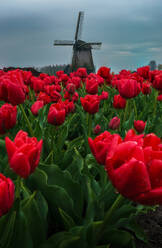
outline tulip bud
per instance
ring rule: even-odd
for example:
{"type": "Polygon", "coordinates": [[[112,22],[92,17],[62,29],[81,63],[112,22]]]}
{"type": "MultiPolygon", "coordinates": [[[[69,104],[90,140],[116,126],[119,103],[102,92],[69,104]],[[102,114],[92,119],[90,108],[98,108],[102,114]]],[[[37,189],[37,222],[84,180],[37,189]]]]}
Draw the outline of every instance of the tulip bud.
{"type": "Polygon", "coordinates": [[[69,94],[73,95],[75,92],[76,88],[74,84],[73,83],[69,83],[66,87],[67,90],[69,94]]]}
{"type": "Polygon", "coordinates": [[[150,68],[149,66],[145,66],[138,68],[137,71],[138,74],[145,79],[148,79],[149,78],[149,74],[150,68]]]}
{"type": "Polygon", "coordinates": [[[124,109],[126,105],[126,99],[125,99],[119,95],[114,95],[113,103],[113,107],[117,109],[124,109]]]}
{"type": "Polygon", "coordinates": [[[118,80],[118,82],[117,87],[119,92],[122,97],[127,99],[136,97],[140,92],[141,88],[140,90],[140,84],[136,81],[138,80],[130,79],[122,79],[118,80]]]}
{"type": "Polygon", "coordinates": [[[100,96],[100,100],[104,100],[108,99],[109,95],[108,92],[104,91],[102,91],[102,94],[100,96]]]}
{"type": "Polygon", "coordinates": [[[17,108],[16,106],[12,106],[11,104],[6,103],[5,105],[4,103],[0,109],[0,134],[4,134],[7,130],[12,128],[16,125],[17,115],[17,108]]]}
{"type": "Polygon", "coordinates": [[[162,74],[160,71],[160,73],[156,75],[154,80],[153,83],[153,87],[156,89],[161,91],[162,89],[162,74]]]}
{"type": "Polygon", "coordinates": [[[41,99],[40,101],[36,101],[31,107],[31,111],[33,115],[37,116],[38,114],[39,109],[41,109],[44,105],[44,103],[41,99]]]}
{"type": "Polygon", "coordinates": [[[141,120],[136,120],[138,121],[134,121],[134,127],[135,129],[138,133],[142,133],[143,132],[145,128],[146,122],[144,122],[141,120]]]}
{"type": "Polygon", "coordinates": [[[100,125],[96,125],[94,129],[93,128],[93,133],[97,135],[98,134],[99,134],[101,130],[101,126],[100,125]]]}
{"type": "Polygon", "coordinates": [[[142,86],[141,90],[144,95],[147,95],[151,93],[151,87],[150,83],[143,83],[142,86]]]}
{"type": "Polygon", "coordinates": [[[108,125],[110,129],[115,130],[119,128],[120,124],[120,120],[117,116],[115,117],[114,117],[110,120],[109,125],[108,125]]]}
{"type": "Polygon", "coordinates": [[[157,101],[162,101],[162,94],[161,94],[157,96],[157,101]]]}
{"type": "Polygon", "coordinates": [[[50,123],[50,124],[59,126],[59,125],[63,124],[63,123],[65,120],[66,113],[65,108],[63,102],[57,102],[59,103],[52,104],[50,107],[48,114],[48,123],[50,123]]]}
{"type": "Polygon", "coordinates": [[[99,110],[100,99],[98,95],[87,95],[83,98],[84,97],[80,97],[80,99],[82,106],[86,112],[88,112],[90,114],[94,114],[98,112],[99,110]]]}
{"type": "Polygon", "coordinates": [[[98,92],[98,83],[96,79],[92,78],[88,79],[87,77],[86,84],[86,92],[89,94],[97,94],[98,92]]]}

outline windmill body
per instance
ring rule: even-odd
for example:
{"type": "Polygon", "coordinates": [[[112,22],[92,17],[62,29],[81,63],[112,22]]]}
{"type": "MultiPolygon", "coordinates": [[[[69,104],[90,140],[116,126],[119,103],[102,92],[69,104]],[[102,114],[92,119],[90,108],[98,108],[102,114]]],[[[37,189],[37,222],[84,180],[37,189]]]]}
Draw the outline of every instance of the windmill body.
{"type": "Polygon", "coordinates": [[[71,67],[72,67],[72,71],[76,71],[78,68],[83,67],[87,68],[88,73],[93,72],[95,71],[92,54],[92,49],[98,49],[100,48],[102,43],[100,42],[86,42],[82,40],[81,39],[82,26],[83,22],[84,12],[79,12],[77,24],[76,28],[75,37],[74,41],[65,41],[55,40],[54,45],[57,46],[73,46],[73,53],[71,67]]]}

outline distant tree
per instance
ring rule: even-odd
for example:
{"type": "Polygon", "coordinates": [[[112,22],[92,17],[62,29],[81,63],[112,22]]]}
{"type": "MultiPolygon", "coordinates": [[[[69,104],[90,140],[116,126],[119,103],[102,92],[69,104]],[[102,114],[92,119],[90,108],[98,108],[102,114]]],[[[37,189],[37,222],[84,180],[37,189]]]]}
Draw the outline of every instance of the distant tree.
{"type": "Polygon", "coordinates": [[[157,67],[156,62],[157,61],[153,60],[152,61],[151,60],[149,64],[150,68],[151,71],[156,69],[157,67]]]}
{"type": "Polygon", "coordinates": [[[66,69],[68,65],[62,64],[64,65],[59,65],[55,64],[57,65],[49,65],[37,68],[38,71],[44,73],[48,74],[49,75],[56,75],[56,72],[61,70],[66,71],[66,69]]]}
{"type": "Polygon", "coordinates": [[[158,64],[158,70],[162,70],[162,64],[158,64]]]}

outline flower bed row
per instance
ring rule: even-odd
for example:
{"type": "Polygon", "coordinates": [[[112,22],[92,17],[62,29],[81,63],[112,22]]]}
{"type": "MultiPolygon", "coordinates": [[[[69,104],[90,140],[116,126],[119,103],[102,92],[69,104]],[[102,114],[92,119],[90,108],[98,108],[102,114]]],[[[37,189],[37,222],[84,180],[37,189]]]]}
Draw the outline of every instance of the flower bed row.
{"type": "Polygon", "coordinates": [[[42,73],[37,77],[33,76],[31,71],[23,71],[19,69],[10,71],[0,70],[0,135],[1,158],[0,175],[0,247],[34,247],[39,248],[66,247],[135,247],[135,240],[140,238],[143,242],[147,242],[146,236],[136,223],[136,217],[141,211],[145,212],[149,209],[155,209],[157,205],[162,204],[162,72],[157,70],[151,72],[149,66],[137,68],[137,73],[123,70],[118,74],[113,74],[108,67],[101,67],[96,74],[92,73],[88,75],[85,68],[80,68],[69,75],[60,70],[55,77],[42,73]]]}

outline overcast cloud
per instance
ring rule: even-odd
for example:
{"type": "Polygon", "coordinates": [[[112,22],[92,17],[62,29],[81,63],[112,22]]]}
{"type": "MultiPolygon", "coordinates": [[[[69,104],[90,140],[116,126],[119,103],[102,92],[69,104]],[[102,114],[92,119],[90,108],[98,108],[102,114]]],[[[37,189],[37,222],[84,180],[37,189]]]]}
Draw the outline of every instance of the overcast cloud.
{"type": "Polygon", "coordinates": [[[94,63],[97,68],[103,65],[110,67],[116,72],[122,69],[132,69],[148,64],[150,60],[156,60],[157,64],[162,63],[162,20],[161,16],[162,10],[162,0],[137,0],[133,1],[127,0],[77,0],[21,0],[5,0],[0,5],[0,66],[41,66],[53,64],[65,64],[71,62],[72,54],[72,47],[54,47],[53,43],[55,39],[66,40],[72,40],[74,37],[77,19],[79,10],[85,12],[83,27],[82,39],[86,41],[102,41],[102,46],[100,50],[93,50],[94,63]]]}

